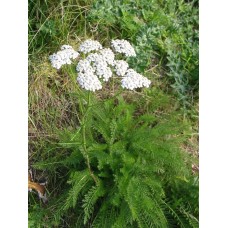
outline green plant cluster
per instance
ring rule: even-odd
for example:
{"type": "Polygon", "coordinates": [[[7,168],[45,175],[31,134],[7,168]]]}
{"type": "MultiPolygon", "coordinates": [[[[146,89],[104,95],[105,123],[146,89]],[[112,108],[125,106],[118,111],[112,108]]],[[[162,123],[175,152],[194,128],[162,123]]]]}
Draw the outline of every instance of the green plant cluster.
{"type": "MultiPolygon", "coordinates": [[[[60,132],[58,142],[44,146],[46,151],[48,146],[51,156],[36,164],[36,168],[54,173],[62,172],[66,173],[57,197],[59,202],[52,201],[53,205],[46,210],[45,215],[41,220],[50,226],[54,225],[61,226],[61,219],[67,218],[70,227],[169,227],[197,227],[198,221],[198,204],[197,199],[192,203],[192,195],[197,198],[197,194],[183,195],[184,190],[188,194],[193,186],[190,171],[191,166],[186,155],[180,151],[179,146],[186,138],[185,134],[189,127],[181,121],[179,117],[171,112],[163,115],[157,115],[152,111],[146,111],[142,114],[137,112],[142,108],[136,102],[127,103],[120,95],[104,102],[98,101],[94,98],[84,108],[81,118],[83,125],[74,131],[65,130],[60,132]],[[76,216],[75,220],[69,220],[69,216],[76,216]],[[83,147],[86,147],[86,155],[83,147]],[[86,141],[82,140],[85,136],[86,141]]],[[[158,103],[165,105],[167,101],[162,95],[158,103]]],[[[40,214],[36,209],[33,213],[40,214]]]]}
{"type": "Polygon", "coordinates": [[[139,1],[129,0],[99,0],[94,3],[92,8],[89,12],[88,16],[93,24],[98,24],[98,33],[102,32],[115,33],[117,37],[121,35],[121,37],[131,40],[135,47],[137,54],[137,59],[131,60],[132,65],[136,66],[137,70],[142,72],[150,67],[153,63],[152,59],[157,59],[157,64],[165,69],[165,75],[170,76],[170,81],[185,109],[188,108],[192,101],[193,96],[197,97],[198,87],[198,76],[199,72],[198,67],[198,41],[199,37],[198,30],[198,12],[197,1],[187,2],[183,0],[179,1],[167,0],[169,1],[151,0],[143,0],[139,1]],[[118,34],[116,30],[120,32],[118,34]]]}

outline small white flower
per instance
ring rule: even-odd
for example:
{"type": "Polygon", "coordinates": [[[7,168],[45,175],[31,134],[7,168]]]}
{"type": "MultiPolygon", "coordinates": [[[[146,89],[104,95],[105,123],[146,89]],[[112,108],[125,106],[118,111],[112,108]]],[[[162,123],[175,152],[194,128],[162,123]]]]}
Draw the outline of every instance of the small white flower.
{"type": "Polygon", "coordinates": [[[60,55],[54,53],[53,55],[49,56],[49,60],[51,61],[52,68],[53,67],[57,69],[60,69],[63,64],[62,60],[60,55]]]}
{"type": "Polygon", "coordinates": [[[95,71],[95,69],[91,66],[90,62],[86,59],[82,60],[80,60],[77,65],[76,69],[77,71],[82,73],[89,72],[90,72],[94,73],[95,71]]]}
{"type": "Polygon", "coordinates": [[[100,90],[102,87],[101,82],[99,80],[96,75],[95,75],[90,71],[83,73],[79,72],[78,75],[77,80],[81,87],[85,89],[86,90],[91,91],[95,92],[93,91],[100,90]]]}
{"type": "Polygon", "coordinates": [[[127,62],[123,60],[117,60],[115,61],[114,62],[114,69],[117,75],[120,76],[124,76],[124,75],[126,72],[129,66],[127,62]]]}
{"type": "Polygon", "coordinates": [[[103,78],[104,81],[108,81],[111,76],[112,76],[112,72],[110,68],[109,69],[108,64],[103,55],[95,53],[92,53],[87,56],[86,60],[91,63],[92,66],[95,71],[96,75],[100,78],[103,78]]]}
{"type": "Polygon", "coordinates": [[[86,54],[92,51],[93,51],[97,50],[95,51],[102,49],[102,45],[97,41],[91,40],[90,39],[85,41],[80,45],[79,50],[79,52],[82,52],[86,54]]]}
{"type": "Polygon", "coordinates": [[[145,77],[133,70],[134,69],[129,69],[126,73],[126,74],[121,81],[122,85],[121,84],[122,88],[124,88],[132,90],[137,88],[141,88],[144,87],[148,88],[151,83],[152,82],[145,77]]]}
{"type": "Polygon", "coordinates": [[[104,61],[103,56],[97,53],[93,53],[89,54],[86,58],[86,60],[90,62],[91,63],[101,63],[102,62],[103,64],[104,61]]]}
{"type": "Polygon", "coordinates": [[[70,58],[75,59],[79,56],[79,53],[77,51],[73,51],[69,54],[70,56],[70,58]]]}
{"type": "Polygon", "coordinates": [[[113,52],[110,48],[107,48],[100,50],[100,54],[102,55],[104,60],[109,64],[113,66],[114,64],[114,60],[115,56],[113,52]]]}
{"type": "Polygon", "coordinates": [[[127,57],[136,57],[136,54],[134,49],[131,45],[127,40],[122,40],[116,39],[111,41],[111,45],[115,51],[115,52],[124,54],[127,57]]]}
{"type": "Polygon", "coordinates": [[[69,49],[73,49],[72,46],[68,45],[62,45],[60,49],[62,50],[69,49]]]}
{"type": "Polygon", "coordinates": [[[102,64],[96,64],[95,67],[96,71],[96,75],[100,78],[104,78],[102,79],[107,82],[112,76],[112,72],[110,68],[109,67],[102,64]]]}

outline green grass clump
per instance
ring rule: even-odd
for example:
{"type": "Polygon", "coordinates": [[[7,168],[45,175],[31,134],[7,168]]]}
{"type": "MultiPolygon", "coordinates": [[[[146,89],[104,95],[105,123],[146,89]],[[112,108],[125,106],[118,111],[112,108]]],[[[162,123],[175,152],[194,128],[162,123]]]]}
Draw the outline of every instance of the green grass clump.
{"type": "Polygon", "coordinates": [[[85,35],[86,27],[86,21],[85,17],[92,1],[76,1],[72,0],[68,1],[59,1],[55,0],[51,1],[39,1],[29,0],[29,32],[28,37],[29,45],[29,52],[30,58],[40,56],[45,53],[49,52],[54,52],[63,43],[67,43],[72,38],[76,40],[85,35]]]}

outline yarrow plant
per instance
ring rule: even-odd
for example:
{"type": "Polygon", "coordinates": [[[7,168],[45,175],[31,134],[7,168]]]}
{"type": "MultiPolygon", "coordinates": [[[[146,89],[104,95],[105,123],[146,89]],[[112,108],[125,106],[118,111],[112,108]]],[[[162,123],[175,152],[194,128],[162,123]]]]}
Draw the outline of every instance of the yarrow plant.
{"type": "Polygon", "coordinates": [[[85,161],[87,169],[90,176],[98,186],[99,178],[94,173],[92,169],[87,145],[86,126],[89,119],[88,115],[92,113],[91,104],[91,93],[102,89],[102,86],[112,78],[118,80],[122,88],[132,90],[145,87],[148,88],[152,82],[145,77],[129,67],[128,63],[119,57],[135,57],[136,55],[134,49],[128,41],[124,40],[111,40],[111,48],[104,47],[97,41],[89,39],[80,44],[78,49],[76,52],[71,45],[62,45],[61,50],[49,57],[52,66],[58,70],[65,64],[73,64],[74,59],[77,59],[75,71],[77,77],[76,78],[77,83],[86,91],[80,90],[77,91],[79,106],[79,110],[81,114],[81,118],[79,118],[82,143],[82,148],[81,152],[85,161]]]}
{"type": "MultiPolygon", "coordinates": [[[[168,42],[187,40],[192,37],[191,48],[197,36],[194,30],[181,26],[175,35],[166,39],[167,31],[164,27],[164,18],[169,19],[169,12],[162,11],[163,8],[171,11],[169,6],[172,1],[163,1],[155,0],[131,2],[131,4],[123,4],[124,1],[100,1],[79,1],[72,7],[72,2],[63,1],[64,13],[59,10],[52,11],[56,6],[50,2],[42,4],[31,1],[32,15],[41,20],[42,30],[34,37],[37,21],[32,19],[30,50],[40,58],[39,54],[44,42],[46,47],[52,48],[68,33],[70,38],[76,32],[86,36],[89,30],[104,40],[83,39],[82,41],[57,47],[50,55],[50,67],[47,75],[46,62],[37,66],[37,70],[31,65],[31,74],[30,104],[32,126],[39,126],[35,133],[44,132],[46,137],[32,137],[30,141],[32,151],[30,163],[37,171],[32,183],[39,183],[42,177],[48,178],[48,185],[44,187],[49,201],[45,206],[29,193],[29,227],[89,227],[93,228],[108,227],[116,228],[127,227],[140,228],[155,227],[182,227],[197,228],[197,204],[196,181],[191,179],[191,165],[190,156],[180,149],[188,143],[187,137],[192,134],[188,119],[183,121],[180,108],[176,108],[176,100],[159,87],[150,89],[152,75],[142,72],[150,67],[152,55],[161,58],[160,63],[167,63],[165,53],[183,49],[183,42],[168,42]],[[119,32],[137,42],[133,45],[126,40],[119,39],[107,40],[105,34],[116,36],[119,32]],[[151,17],[151,12],[160,11],[163,22],[151,17]],[[75,20],[75,12],[79,12],[80,20],[75,20]],[[51,12],[50,20],[45,20],[51,12]],[[37,89],[40,95],[37,100],[37,89]],[[137,13],[143,10],[143,15],[137,13]]],[[[190,58],[191,50],[187,49],[183,54],[173,57],[174,73],[181,70],[174,64],[183,58],[190,63],[189,67],[182,66],[195,75],[196,58],[190,58]]],[[[175,6],[175,11],[181,10],[181,16],[187,16],[182,10],[188,8],[190,17],[194,9],[195,1],[185,1],[175,6]]],[[[171,21],[167,19],[169,30],[177,30],[171,21]]],[[[32,58],[32,64],[36,63],[32,58]]]]}
{"type": "Polygon", "coordinates": [[[129,42],[125,40],[111,40],[111,46],[112,50],[109,48],[103,48],[101,44],[97,41],[89,39],[83,42],[79,47],[78,51],[75,51],[71,46],[67,45],[62,46],[60,51],[55,54],[51,55],[49,58],[53,67],[59,70],[63,65],[68,64],[72,64],[72,60],[79,58],[81,59],[78,62],[76,67],[77,75],[77,81],[82,88],[89,91],[94,91],[102,89],[102,84],[109,81],[112,77],[121,78],[121,87],[127,89],[132,90],[144,87],[148,88],[152,82],[142,75],[138,73],[132,69],[130,69],[128,63],[124,60],[114,59],[116,58],[115,54],[122,54],[123,57],[136,57],[135,50],[129,42]]]}
{"type": "MultiPolygon", "coordinates": [[[[49,57],[53,67],[59,70],[63,65],[75,64],[69,71],[70,75],[76,76],[76,89],[72,94],[75,99],[75,112],[77,116],[76,128],[66,129],[59,135],[58,146],[54,145],[55,150],[61,150],[60,155],[50,159],[46,164],[58,164],[54,169],[64,167],[68,180],[56,207],[55,219],[59,222],[67,217],[77,218],[76,227],[169,227],[169,221],[173,218],[177,219],[176,223],[170,222],[174,227],[198,227],[198,221],[192,213],[188,213],[189,203],[195,198],[191,198],[186,202],[176,203],[176,196],[167,199],[169,192],[176,188],[176,182],[183,186],[183,182],[191,177],[184,158],[178,149],[184,138],[180,140],[176,135],[182,135],[186,128],[175,118],[170,113],[164,116],[166,120],[160,119],[160,115],[156,115],[153,110],[146,110],[134,100],[127,102],[122,94],[117,93],[110,99],[100,102],[101,96],[96,97],[92,92],[99,90],[111,79],[113,84],[116,80],[123,89],[133,90],[150,86],[151,81],[131,68],[124,58],[137,56],[134,49],[127,40],[111,40],[111,48],[103,47],[98,41],[86,40],[79,47],[77,51],[68,45],[62,45],[61,50],[49,57]],[[77,212],[71,209],[77,207],[77,212]],[[78,89],[78,83],[82,89],[78,89]],[[71,212],[73,216],[68,216],[71,212]],[[175,137],[166,137],[171,135],[175,137]]],[[[153,101],[149,99],[150,108],[157,97],[153,101]]],[[[148,101],[142,97],[144,103],[148,101]]],[[[163,101],[163,98],[157,102],[163,101]]]]}

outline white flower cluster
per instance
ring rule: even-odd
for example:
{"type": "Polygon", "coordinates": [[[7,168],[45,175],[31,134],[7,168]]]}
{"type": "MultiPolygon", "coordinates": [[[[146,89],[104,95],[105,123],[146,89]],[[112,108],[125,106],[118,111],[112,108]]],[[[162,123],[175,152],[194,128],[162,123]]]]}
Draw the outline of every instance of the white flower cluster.
{"type": "Polygon", "coordinates": [[[73,63],[72,62],[71,59],[76,59],[79,55],[79,53],[73,49],[70,45],[64,45],[61,47],[61,51],[57,51],[59,52],[52,54],[54,55],[49,56],[49,60],[50,60],[53,67],[57,69],[60,69],[62,65],[69,64],[73,63]]]}
{"type": "Polygon", "coordinates": [[[107,48],[100,50],[100,54],[102,55],[104,60],[109,64],[112,66],[114,65],[114,62],[115,56],[113,52],[110,48],[107,48]]]}
{"type": "MultiPolygon", "coordinates": [[[[137,88],[146,87],[148,88],[151,83],[151,81],[146,78],[132,69],[129,69],[129,66],[127,62],[123,60],[115,60],[115,55],[110,48],[105,48],[103,49],[101,44],[97,41],[91,40],[85,40],[80,46],[78,51],[88,55],[79,61],[77,65],[76,70],[78,74],[77,80],[81,87],[87,90],[92,91],[100,90],[102,86],[100,79],[106,82],[111,78],[113,74],[112,70],[120,77],[122,77],[121,83],[121,87],[132,90],[137,88]],[[97,52],[89,53],[93,51],[97,52]]],[[[59,70],[63,64],[70,64],[73,62],[70,60],[77,58],[80,54],[69,45],[63,45],[60,51],[50,56],[49,58],[53,67],[59,70]]],[[[120,40],[112,40],[111,45],[114,50],[118,53],[121,53],[128,57],[131,56],[135,57],[136,55],[134,49],[127,40],[120,40]]]]}
{"type": "Polygon", "coordinates": [[[152,82],[145,77],[138,73],[132,69],[128,69],[126,73],[122,80],[121,79],[122,87],[123,88],[124,88],[132,90],[137,88],[141,88],[144,87],[148,88],[151,83],[152,82]]]}
{"type": "Polygon", "coordinates": [[[111,41],[111,45],[116,52],[119,53],[123,53],[125,56],[130,57],[136,57],[136,54],[134,49],[131,45],[127,40],[122,40],[116,39],[118,40],[113,40],[111,41]]]}
{"type": "Polygon", "coordinates": [[[102,49],[102,45],[97,41],[91,40],[90,39],[85,41],[80,45],[79,50],[79,52],[84,52],[82,53],[86,54],[92,51],[96,51],[102,49]]]}
{"type": "Polygon", "coordinates": [[[96,71],[96,75],[97,74],[99,78],[103,78],[103,80],[107,82],[112,76],[112,72],[110,68],[109,67],[104,65],[100,63],[95,66],[96,71]]]}
{"type": "Polygon", "coordinates": [[[100,82],[98,78],[94,73],[95,73],[95,69],[91,66],[90,61],[89,61],[86,59],[79,61],[77,66],[76,69],[78,71],[78,75],[77,80],[81,87],[85,89],[93,92],[102,88],[101,82],[100,82]]]}
{"type": "Polygon", "coordinates": [[[96,74],[99,78],[103,78],[104,81],[108,81],[111,76],[112,76],[112,72],[110,68],[108,67],[108,63],[107,59],[109,60],[111,59],[106,58],[104,55],[95,53],[92,53],[88,55],[86,59],[89,63],[90,62],[96,73],[96,74]]]}
{"type": "Polygon", "coordinates": [[[104,62],[106,63],[103,58],[102,55],[101,55],[97,53],[93,53],[89,54],[86,58],[86,60],[91,64],[95,63],[104,62]]]}
{"type": "Polygon", "coordinates": [[[60,49],[62,50],[69,49],[73,49],[72,46],[68,45],[62,45],[60,49]]]}
{"type": "Polygon", "coordinates": [[[124,76],[129,66],[127,62],[123,60],[116,60],[114,63],[114,69],[117,75],[120,76],[124,76]]]}
{"type": "Polygon", "coordinates": [[[97,90],[100,90],[102,87],[101,83],[97,77],[97,76],[93,74],[94,73],[89,71],[85,73],[79,72],[78,75],[77,80],[81,87],[89,91],[93,91],[93,92],[97,90]]]}
{"type": "Polygon", "coordinates": [[[90,62],[86,59],[82,60],[80,60],[77,65],[76,70],[79,72],[83,73],[90,72],[94,73],[95,72],[94,68],[90,65],[90,62]]]}

